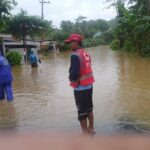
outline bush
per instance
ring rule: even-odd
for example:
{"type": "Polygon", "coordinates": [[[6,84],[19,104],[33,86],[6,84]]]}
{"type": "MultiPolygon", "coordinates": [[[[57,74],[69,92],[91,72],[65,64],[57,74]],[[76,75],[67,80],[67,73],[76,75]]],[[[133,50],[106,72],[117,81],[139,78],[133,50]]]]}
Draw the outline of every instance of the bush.
{"type": "Polygon", "coordinates": [[[61,52],[62,51],[66,51],[70,50],[70,45],[68,44],[61,44],[59,48],[61,52]]]}
{"type": "Polygon", "coordinates": [[[102,38],[100,38],[98,41],[98,45],[102,45],[109,44],[102,38]]]}
{"type": "Polygon", "coordinates": [[[148,46],[143,47],[141,52],[141,56],[145,57],[150,56],[150,45],[146,45],[148,46]]]}
{"type": "Polygon", "coordinates": [[[110,46],[113,50],[119,50],[120,49],[119,44],[120,46],[120,41],[118,40],[113,40],[110,46]]]}
{"type": "Polygon", "coordinates": [[[101,38],[105,41],[105,43],[109,44],[113,41],[114,35],[113,37],[113,32],[111,31],[107,31],[103,33],[101,38]]]}
{"type": "Polygon", "coordinates": [[[21,63],[22,57],[20,53],[19,52],[11,51],[13,52],[8,52],[6,56],[6,57],[8,60],[11,66],[12,64],[13,66],[16,65],[20,65],[21,63]]]}
{"type": "Polygon", "coordinates": [[[124,42],[123,49],[124,50],[125,50],[129,52],[134,52],[132,53],[136,52],[136,50],[132,41],[127,40],[124,42]]]}
{"type": "Polygon", "coordinates": [[[93,39],[88,39],[84,40],[84,41],[83,45],[86,47],[93,47],[106,44],[107,43],[103,40],[105,39],[100,38],[97,38],[93,39]]]}

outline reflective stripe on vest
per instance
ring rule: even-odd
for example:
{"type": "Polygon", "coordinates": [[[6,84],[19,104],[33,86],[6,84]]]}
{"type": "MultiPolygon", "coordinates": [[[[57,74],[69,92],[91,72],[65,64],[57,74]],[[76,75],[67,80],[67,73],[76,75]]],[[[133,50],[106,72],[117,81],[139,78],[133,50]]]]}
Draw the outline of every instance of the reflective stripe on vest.
{"type": "Polygon", "coordinates": [[[80,76],[79,80],[71,82],[70,84],[73,88],[77,88],[80,84],[82,86],[86,86],[92,84],[93,84],[94,80],[94,79],[91,66],[91,59],[88,53],[87,53],[82,49],[80,49],[78,50],[71,55],[76,55],[80,60],[80,74],[81,78],[80,76]]]}
{"type": "Polygon", "coordinates": [[[91,77],[93,77],[93,73],[89,73],[91,74],[83,75],[80,79],[80,81],[87,79],[91,77]]]}

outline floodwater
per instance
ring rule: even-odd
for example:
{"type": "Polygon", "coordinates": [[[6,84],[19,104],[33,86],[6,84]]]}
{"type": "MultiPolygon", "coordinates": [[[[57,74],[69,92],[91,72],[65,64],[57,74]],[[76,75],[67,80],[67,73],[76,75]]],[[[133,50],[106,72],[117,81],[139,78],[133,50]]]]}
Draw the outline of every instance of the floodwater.
{"type": "MultiPolygon", "coordinates": [[[[92,48],[86,50],[91,54],[93,62],[93,68],[96,81],[94,85],[94,97],[93,95],[94,102],[95,124],[96,128],[99,133],[124,132],[144,132],[149,133],[150,127],[150,58],[142,58],[136,55],[124,53],[125,52],[115,52],[105,45],[100,47],[92,48]]],[[[57,55],[53,53],[46,57],[42,56],[42,64],[40,64],[38,69],[33,69],[28,65],[13,67],[14,81],[14,101],[11,105],[6,103],[0,104],[0,128],[8,128],[20,131],[28,129],[51,129],[78,130],[79,126],[73,94],[73,90],[69,86],[68,79],[69,57],[69,52],[63,52],[57,55]]]]}

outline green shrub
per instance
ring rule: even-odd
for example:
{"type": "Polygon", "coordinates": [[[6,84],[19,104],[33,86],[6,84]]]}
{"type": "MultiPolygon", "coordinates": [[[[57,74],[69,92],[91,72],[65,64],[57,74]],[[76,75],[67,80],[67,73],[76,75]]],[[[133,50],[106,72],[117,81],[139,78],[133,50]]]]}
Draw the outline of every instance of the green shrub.
{"type": "Polygon", "coordinates": [[[106,41],[102,38],[101,37],[98,41],[98,45],[103,45],[108,43],[106,42],[104,42],[106,41]]]}
{"type": "Polygon", "coordinates": [[[118,40],[113,40],[110,46],[113,50],[119,50],[120,48],[119,49],[120,41],[118,40]]]}
{"type": "Polygon", "coordinates": [[[86,47],[93,47],[106,44],[107,43],[103,40],[105,39],[100,38],[97,38],[93,39],[88,39],[84,40],[84,41],[83,45],[86,47]]]}
{"type": "Polygon", "coordinates": [[[6,56],[6,57],[8,60],[10,64],[14,66],[15,65],[20,65],[21,63],[22,57],[20,53],[19,52],[11,51],[13,52],[8,52],[6,56]]]}
{"type": "Polygon", "coordinates": [[[91,47],[92,46],[91,43],[91,39],[85,39],[83,43],[84,43],[85,47],[91,47]]]}
{"type": "Polygon", "coordinates": [[[105,41],[106,44],[110,44],[113,40],[114,36],[113,35],[113,31],[109,30],[110,31],[107,31],[103,33],[101,38],[105,41]]]}
{"type": "Polygon", "coordinates": [[[61,45],[60,46],[60,51],[65,51],[70,50],[70,45],[68,44],[63,44],[61,45]]]}
{"type": "Polygon", "coordinates": [[[143,47],[141,52],[141,56],[145,57],[150,56],[150,45],[146,45],[148,46],[143,47]]]}
{"type": "Polygon", "coordinates": [[[123,49],[124,50],[130,52],[134,52],[132,53],[136,52],[136,50],[132,41],[127,40],[124,42],[123,49]]]}

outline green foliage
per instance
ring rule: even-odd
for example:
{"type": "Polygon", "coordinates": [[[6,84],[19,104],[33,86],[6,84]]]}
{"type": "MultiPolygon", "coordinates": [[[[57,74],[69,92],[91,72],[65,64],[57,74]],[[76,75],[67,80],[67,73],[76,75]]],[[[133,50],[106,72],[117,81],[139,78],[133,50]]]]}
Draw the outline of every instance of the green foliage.
{"type": "Polygon", "coordinates": [[[116,19],[117,19],[117,26],[114,30],[114,39],[120,40],[119,41],[120,43],[119,48],[120,50],[123,49],[130,52],[138,52],[142,57],[144,52],[144,55],[149,55],[148,51],[147,53],[147,48],[142,48],[144,47],[142,46],[147,47],[147,44],[150,38],[150,5],[149,0],[128,0],[128,1],[130,4],[127,9],[125,6],[124,1],[125,0],[117,0],[117,2],[114,0],[109,0],[107,1],[112,2],[111,5],[115,6],[118,15],[116,19]]]}
{"type": "Polygon", "coordinates": [[[60,51],[66,51],[70,50],[70,46],[67,44],[63,44],[61,45],[60,46],[60,51]]]}
{"type": "Polygon", "coordinates": [[[57,29],[54,29],[53,32],[52,39],[54,39],[60,42],[64,42],[64,40],[68,38],[70,34],[61,30],[57,29]]]}
{"type": "Polygon", "coordinates": [[[52,32],[52,22],[50,21],[42,20],[40,17],[36,16],[28,16],[27,12],[23,11],[20,11],[22,12],[10,18],[9,24],[7,30],[15,36],[20,38],[21,37],[26,34],[26,35],[30,35],[32,37],[38,36],[40,37],[42,36],[43,38],[47,36],[49,32],[52,32]]]}
{"type": "Polygon", "coordinates": [[[73,30],[73,26],[74,24],[70,21],[62,21],[61,23],[61,27],[62,31],[67,32],[72,32],[73,30]]]}
{"type": "Polygon", "coordinates": [[[11,51],[13,52],[8,52],[6,56],[6,57],[8,60],[10,64],[14,66],[15,65],[20,65],[21,63],[22,57],[20,53],[19,52],[11,51]]]}
{"type": "Polygon", "coordinates": [[[113,50],[119,50],[120,49],[119,45],[120,47],[120,41],[118,40],[113,40],[110,46],[112,49],[113,50]]]}
{"type": "Polygon", "coordinates": [[[113,32],[112,30],[107,30],[109,31],[104,32],[101,37],[101,39],[103,39],[104,40],[106,44],[110,44],[113,40],[114,37],[113,32]]]}
{"type": "Polygon", "coordinates": [[[0,0],[0,32],[4,32],[5,30],[5,28],[7,24],[8,18],[9,20],[10,12],[17,3],[16,4],[15,0],[0,0]]]}
{"type": "Polygon", "coordinates": [[[106,43],[103,39],[99,38],[95,38],[97,39],[85,39],[84,42],[84,46],[87,47],[93,47],[106,44],[106,43]]]}
{"type": "MultiPolygon", "coordinates": [[[[60,42],[60,43],[64,42],[64,41],[70,34],[75,33],[83,35],[85,39],[84,44],[85,42],[86,47],[96,46],[102,44],[110,43],[112,40],[112,33],[109,29],[109,22],[101,19],[95,20],[93,20],[87,21],[87,18],[83,16],[79,16],[75,21],[75,23],[70,21],[63,21],[62,20],[60,29],[54,29],[53,32],[52,39],[54,39],[60,42]],[[97,36],[100,32],[101,36],[97,36]]],[[[61,49],[67,49],[65,47],[61,49]]]]}
{"type": "Polygon", "coordinates": [[[124,43],[123,50],[125,50],[132,53],[133,51],[133,53],[137,51],[136,50],[132,41],[126,40],[124,43]]]}
{"type": "Polygon", "coordinates": [[[67,36],[67,34],[70,35],[72,33],[76,33],[81,34],[86,38],[93,38],[94,35],[99,32],[103,32],[101,33],[108,31],[109,27],[109,25],[107,21],[100,19],[96,20],[92,20],[88,21],[87,22],[86,17],[80,16],[76,19],[75,23],[74,23],[70,21],[62,21],[61,23],[61,27],[59,31],[60,35],[61,33],[64,34],[64,32],[67,36]]]}
{"type": "Polygon", "coordinates": [[[141,54],[143,57],[150,56],[150,45],[146,45],[148,46],[143,47],[141,53],[141,54]]]}
{"type": "Polygon", "coordinates": [[[96,22],[96,25],[98,29],[102,32],[104,32],[108,31],[109,27],[108,22],[104,20],[100,19],[99,18],[96,22]]]}
{"type": "Polygon", "coordinates": [[[114,30],[115,29],[117,25],[117,21],[118,21],[116,17],[115,19],[113,19],[109,21],[108,20],[109,29],[114,30]]]}

